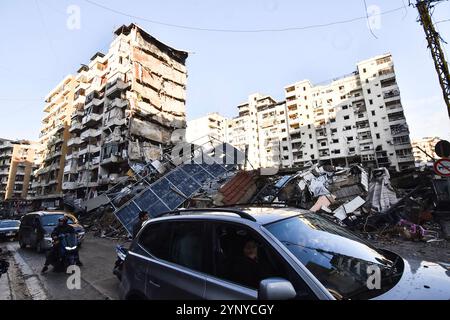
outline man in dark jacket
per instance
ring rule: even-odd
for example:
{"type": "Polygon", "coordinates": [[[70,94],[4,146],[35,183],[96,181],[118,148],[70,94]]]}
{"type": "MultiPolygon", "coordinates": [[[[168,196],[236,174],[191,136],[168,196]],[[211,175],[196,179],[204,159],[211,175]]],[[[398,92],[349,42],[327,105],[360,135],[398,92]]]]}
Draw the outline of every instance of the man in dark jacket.
{"type": "Polygon", "coordinates": [[[138,233],[142,227],[143,223],[149,219],[149,215],[148,212],[144,211],[141,211],[138,216],[138,220],[133,227],[133,231],[132,238],[135,239],[138,233]]]}
{"type": "MultiPolygon", "coordinates": [[[[44,266],[42,270],[43,273],[47,271],[49,265],[57,261],[61,257],[60,248],[61,250],[59,236],[65,234],[74,234],[75,230],[72,226],[68,224],[68,216],[64,216],[58,219],[58,225],[54,229],[51,234],[54,244],[52,248],[47,255],[46,260],[44,266]]],[[[78,266],[82,266],[80,259],[79,261],[78,251],[77,254],[76,260],[78,266]]]]}

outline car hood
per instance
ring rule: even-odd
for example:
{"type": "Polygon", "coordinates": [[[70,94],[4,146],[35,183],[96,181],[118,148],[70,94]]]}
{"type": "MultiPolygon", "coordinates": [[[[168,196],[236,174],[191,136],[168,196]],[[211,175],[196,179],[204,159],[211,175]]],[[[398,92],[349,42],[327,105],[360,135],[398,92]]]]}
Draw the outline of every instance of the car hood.
{"type": "Polygon", "coordinates": [[[450,266],[447,264],[434,263],[425,261],[413,260],[407,260],[403,259],[404,263],[404,272],[399,282],[389,291],[375,298],[375,300],[450,300],[450,266]]]}

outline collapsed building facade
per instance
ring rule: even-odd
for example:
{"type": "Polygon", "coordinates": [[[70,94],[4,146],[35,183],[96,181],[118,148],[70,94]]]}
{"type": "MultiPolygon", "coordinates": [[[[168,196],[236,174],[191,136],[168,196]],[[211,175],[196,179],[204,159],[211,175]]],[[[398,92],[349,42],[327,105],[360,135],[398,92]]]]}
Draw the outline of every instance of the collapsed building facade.
{"type": "MultiPolygon", "coordinates": [[[[41,187],[39,194],[45,195],[54,194],[58,195],[64,194],[65,201],[82,201],[96,196],[121,180],[127,178],[134,163],[146,163],[161,157],[163,148],[171,144],[172,134],[175,130],[185,128],[185,109],[187,72],[185,64],[188,53],[171,48],[153,37],[136,24],[119,27],[115,32],[115,38],[106,54],[96,53],[87,65],[82,65],[75,76],[70,76],[70,89],[65,100],[68,116],[63,118],[64,128],[61,149],[51,149],[43,142],[46,150],[42,154],[56,151],[61,153],[58,162],[47,162],[45,154],[38,177],[51,166],[55,166],[56,173],[46,179],[56,180],[55,188],[49,189],[41,187]]],[[[48,131],[44,122],[44,130],[48,131]]]]}

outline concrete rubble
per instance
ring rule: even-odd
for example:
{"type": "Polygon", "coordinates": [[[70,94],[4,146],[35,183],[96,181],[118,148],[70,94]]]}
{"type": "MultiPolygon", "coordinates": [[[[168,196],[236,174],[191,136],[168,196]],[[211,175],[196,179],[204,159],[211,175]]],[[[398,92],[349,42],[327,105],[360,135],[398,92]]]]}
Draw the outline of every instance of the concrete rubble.
{"type": "MultiPolygon", "coordinates": [[[[450,198],[446,180],[439,180],[430,172],[411,171],[409,178],[392,176],[387,169],[366,169],[359,165],[352,165],[346,168],[327,165],[323,166],[311,163],[301,171],[281,171],[274,175],[262,175],[259,170],[247,171],[238,166],[234,166],[218,178],[206,181],[201,188],[181,204],[179,208],[200,208],[223,207],[239,205],[281,205],[305,209],[327,217],[342,226],[363,234],[368,238],[379,237],[398,237],[405,240],[422,241],[440,241],[450,236],[450,212],[450,198]]],[[[129,179],[119,183],[105,194],[91,200],[92,204],[84,222],[95,231],[97,235],[104,237],[126,237],[127,233],[114,215],[114,210],[126,205],[155,181],[166,176],[176,169],[177,165],[163,157],[145,166],[139,163],[132,165],[129,179]]]]}

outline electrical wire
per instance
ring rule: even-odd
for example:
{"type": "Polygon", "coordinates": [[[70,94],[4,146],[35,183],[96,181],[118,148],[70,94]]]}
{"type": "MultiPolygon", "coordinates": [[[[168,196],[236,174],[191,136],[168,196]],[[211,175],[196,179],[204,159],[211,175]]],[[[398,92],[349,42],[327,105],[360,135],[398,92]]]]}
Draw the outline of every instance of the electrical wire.
{"type": "MultiPolygon", "coordinates": [[[[120,15],[154,24],[175,28],[196,31],[211,32],[234,33],[253,33],[276,32],[297,31],[327,27],[337,25],[344,24],[367,19],[368,17],[367,11],[365,16],[331,22],[327,23],[303,26],[297,26],[280,28],[266,29],[231,29],[211,28],[207,28],[185,25],[180,25],[151,19],[126,13],[98,3],[91,0],[83,0],[92,5],[114,13],[120,15]]],[[[375,15],[384,15],[396,12],[404,9],[407,7],[403,5],[403,6],[382,12],[375,15]]]]}

